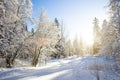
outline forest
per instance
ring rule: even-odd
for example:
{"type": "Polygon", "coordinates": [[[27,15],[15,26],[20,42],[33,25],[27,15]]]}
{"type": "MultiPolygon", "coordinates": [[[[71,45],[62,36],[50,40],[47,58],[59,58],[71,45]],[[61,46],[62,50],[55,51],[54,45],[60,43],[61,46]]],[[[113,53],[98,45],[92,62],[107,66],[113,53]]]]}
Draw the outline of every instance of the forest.
{"type": "Polygon", "coordinates": [[[109,16],[109,18],[102,21],[102,25],[99,25],[99,19],[95,15],[92,22],[92,37],[90,40],[90,35],[77,35],[73,38],[69,38],[70,34],[67,30],[64,20],[59,19],[58,17],[54,16],[54,20],[50,17],[46,8],[40,8],[40,13],[37,21],[33,16],[33,9],[34,7],[33,0],[0,0],[0,80],[68,80],[120,80],[120,25],[120,0],[107,0],[108,2],[106,5],[107,11],[106,11],[109,16]],[[35,25],[34,27],[31,25],[35,25]]]}

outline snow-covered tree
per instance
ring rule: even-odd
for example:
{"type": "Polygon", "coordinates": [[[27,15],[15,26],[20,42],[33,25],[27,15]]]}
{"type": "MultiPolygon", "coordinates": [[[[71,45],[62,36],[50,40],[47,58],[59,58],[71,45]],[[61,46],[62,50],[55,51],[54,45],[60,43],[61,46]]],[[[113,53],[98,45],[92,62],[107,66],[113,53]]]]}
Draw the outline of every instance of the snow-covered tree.
{"type": "Polygon", "coordinates": [[[93,24],[94,24],[93,31],[94,41],[93,48],[93,52],[94,54],[98,53],[100,45],[100,29],[98,23],[98,19],[95,17],[93,24]]]}
{"type": "Polygon", "coordinates": [[[43,37],[48,39],[48,43],[50,47],[51,44],[51,46],[56,44],[56,41],[57,43],[59,33],[58,28],[54,22],[50,21],[48,17],[45,9],[42,9],[40,17],[40,21],[36,32],[36,36],[43,37]]]}
{"type": "Polygon", "coordinates": [[[57,56],[59,59],[61,55],[66,55],[64,54],[65,52],[65,28],[63,22],[63,20],[60,24],[57,19],[56,17],[55,19],[55,24],[58,28],[59,33],[58,36],[58,41],[56,45],[55,46],[55,47],[57,51],[56,57],[57,56]]]}
{"type": "Polygon", "coordinates": [[[103,48],[101,49],[102,53],[105,52],[103,53],[110,54],[110,56],[116,56],[117,57],[119,53],[120,49],[119,51],[119,46],[118,46],[120,43],[120,1],[118,0],[109,0],[109,4],[108,8],[109,6],[110,16],[110,20],[106,27],[103,27],[102,40],[104,36],[103,48]]]}
{"type": "Polygon", "coordinates": [[[32,53],[33,53],[34,58],[33,56],[33,58],[32,65],[35,66],[36,66],[39,60],[38,61],[39,57],[41,59],[46,57],[47,59],[48,54],[49,56],[51,52],[56,52],[55,47],[57,43],[59,40],[59,31],[57,26],[54,22],[50,21],[49,17],[48,17],[45,9],[42,9],[40,16],[39,22],[36,32],[35,31],[33,35],[30,40],[29,38],[28,41],[33,41],[29,43],[32,45],[34,45],[28,50],[32,53]],[[43,43],[44,41],[44,45],[43,43]]]}
{"type": "Polygon", "coordinates": [[[108,56],[109,58],[112,54],[112,45],[115,39],[114,31],[114,27],[110,26],[110,24],[105,20],[104,20],[102,25],[101,36],[101,50],[100,51],[101,55],[108,56]]]}
{"type": "Polygon", "coordinates": [[[79,55],[80,50],[78,37],[76,36],[73,42],[74,53],[75,55],[79,55]]]}
{"type": "Polygon", "coordinates": [[[31,17],[32,5],[31,0],[1,0],[0,3],[1,4],[0,7],[0,16],[1,14],[0,19],[0,53],[3,54],[6,59],[6,65],[7,67],[11,67],[13,64],[16,57],[20,52],[22,49],[22,44],[24,40],[25,36],[24,35],[25,30],[26,32],[27,22],[26,24],[26,19],[29,18],[32,20],[31,17]]]}
{"type": "Polygon", "coordinates": [[[54,23],[55,21],[55,25],[59,27],[60,25],[60,24],[57,18],[55,18],[54,23]]]}
{"type": "MultiPolygon", "coordinates": [[[[112,31],[114,32],[114,38],[115,40],[113,42],[113,46],[115,41],[116,42],[119,44],[120,42],[120,1],[118,0],[109,0],[109,6],[111,17],[110,22],[110,26],[114,28],[112,31]]],[[[115,50],[113,51],[114,55],[118,54],[120,52],[116,52],[115,50]]],[[[119,51],[118,49],[117,51],[119,51]]],[[[116,44],[116,46],[117,46],[117,45],[116,44]]],[[[114,45],[114,47],[115,47],[115,46],[114,45]]]]}
{"type": "Polygon", "coordinates": [[[65,53],[64,53],[66,57],[68,56],[72,56],[73,54],[73,48],[71,40],[69,39],[67,40],[66,38],[65,45],[65,53]]]}
{"type": "MultiPolygon", "coordinates": [[[[113,56],[115,60],[116,64],[116,66],[118,69],[116,70],[120,69],[120,0],[109,0],[109,7],[108,5],[110,12],[111,15],[110,16],[109,26],[110,30],[108,30],[112,33],[109,35],[108,34],[110,41],[111,44],[109,46],[113,47],[111,48],[112,52],[111,50],[112,55],[110,56],[113,56]]],[[[109,45],[109,42],[108,43],[109,45]]]]}
{"type": "Polygon", "coordinates": [[[82,45],[84,45],[82,36],[80,36],[79,45],[80,43],[79,49],[80,47],[79,51],[79,53],[82,57],[84,54],[84,46],[82,45]]]}

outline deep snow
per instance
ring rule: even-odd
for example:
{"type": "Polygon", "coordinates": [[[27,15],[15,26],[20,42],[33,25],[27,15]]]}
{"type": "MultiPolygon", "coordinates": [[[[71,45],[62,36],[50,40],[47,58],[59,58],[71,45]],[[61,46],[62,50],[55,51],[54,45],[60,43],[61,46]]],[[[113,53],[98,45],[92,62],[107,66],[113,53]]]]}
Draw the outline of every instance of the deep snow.
{"type": "Polygon", "coordinates": [[[77,57],[73,56],[75,57],[64,58],[66,59],[52,60],[50,61],[45,65],[41,67],[22,67],[10,69],[1,69],[0,74],[0,80],[96,80],[96,75],[99,74],[100,80],[120,80],[120,77],[113,72],[112,69],[112,65],[113,67],[112,61],[104,59],[105,58],[101,58],[89,56],[82,58],[77,57]]]}

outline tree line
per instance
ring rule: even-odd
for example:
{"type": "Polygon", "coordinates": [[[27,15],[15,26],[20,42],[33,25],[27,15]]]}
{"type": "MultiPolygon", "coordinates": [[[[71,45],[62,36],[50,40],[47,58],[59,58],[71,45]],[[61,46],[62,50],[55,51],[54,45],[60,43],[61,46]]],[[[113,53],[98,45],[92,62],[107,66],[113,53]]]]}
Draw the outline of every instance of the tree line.
{"type": "Polygon", "coordinates": [[[61,22],[56,18],[55,17],[54,21],[50,20],[45,9],[42,9],[41,12],[39,19],[39,22],[37,26],[37,28],[35,31],[32,27],[31,33],[29,30],[28,32],[28,26],[29,27],[27,22],[28,20],[32,23],[36,22],[35,21],[32,17],[32,4],[31,0],[0,0],[0,49],[0,57],[5,63],[1,65],[6,65],[3,67],[7,67],[10,68],[14,66],[15,60],[16,59],[30,59],[31,65],[35,66],[39,63],[37,62],[43,61],[46,63],[48,59],[52,57],[56,58],[60,58],[74,55],[83,56],[89,53],[92,55],[99,56],[103,56],[107,58],[114,58],[117,63],[116,65],[119,67],[118,65],[119,61],[119,56],[120,46],[119,48],[120,40],[120,4],[119,6],[120,2],[119,0],[109,0],[109,4],[108,6],[110,14],[110,20],[108,21],[104,20],[103,23],[102,27],[100,30],[98,18],[97,20],[96,16],[93,21],[93,37],[94,37],[92,46],[87,46],[81,36],[75,38],[73,41],[67,38],[65,34],[65,28],[63,22],[61,22]]]}

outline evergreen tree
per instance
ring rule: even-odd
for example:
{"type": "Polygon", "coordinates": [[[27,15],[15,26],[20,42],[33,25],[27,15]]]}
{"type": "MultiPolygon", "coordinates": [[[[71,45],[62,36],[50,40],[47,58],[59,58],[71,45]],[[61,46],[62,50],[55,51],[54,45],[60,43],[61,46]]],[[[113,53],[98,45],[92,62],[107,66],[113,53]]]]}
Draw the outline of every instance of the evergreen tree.
{"type": "Polygon", "coordinates": [[[106,20],[104,20],[102,25],[101,36],[101,43],[103,46],[106,42],[105,43],[107,36],[107,31],[109,27],[108,28],[108,24],[106,20]]]}
{"type": "Polygon", "coordinates": [[[72,52],[73,49],[72,44],[70,39],[69,39],[65,41],[65,56],[72,56],[73,54],[73,50],[72,52]]]}
{"type": "Polygon", "coordinates": [[[47,12],[43,7],[41,10],[40,19],[40,23],[44,23],[49,22],[49,18],[47,14],[47,12]]]}
{"type": "MultiPolygon", "coordinates": [[[[114,48],[117,47],[116,48],[120,46],[116,45],[116,47],[114,44],[114,42],[118,44],[120,43],[120,1],[118,0],[109,0],[109,7],[111,15],[110,24],[110,26],[114,28],[113,31],[114,29],[113,33],[114,31],[114,37],[115,41],[114,39],[113,44],[114,45],[113,48],[116,49],[114,48]]],[[[118,56],[116,55],[118,54],[120,50],[118,50],[113,50],[114,55],[118,56]]]]}
{"type": "Polygon", "coordinates": [[[113,36],[111,32],[111,28],[110,30],[111,26],[110,28],[109,25],[107,21],[105,20],[104,20],[102,25],[101,36],[101,50],[100,51],[101,55],[108,56],[110,56],[112,53],[112,47],[110,45],[112,44],[113,40],[112,36],[113,38],[113,36]],[[110,38],[111,38],[111,39],[110,40],[110,38]]]}
{"type": "Polygon", "coordinates": [[[33,34],[34,34],[34,30],[33,27],[31,31],[32,33],[33,34]]]}
{"type": "Polygon", "coordinates": [[[83,43],[83,39],[81,35],[80,38],[80,43],[79,41],[80,47],[79,53],[82,57],[84,54],[83,48],[84,49],[83,43]]]}
{"type": "Polygon", "coordinates": [[[93,54],[94,54],[98,53],[100,45],[100,29],[98,23],[98,19],[95,17],[93,24],[94,24],[93,31],[94,39],[93,50],[93,54]]]}
{"type": "Polygon", "coordinates": [[[65,51],[65,36],[64,38],[65,34],[65,30],[64,27],[63,22],[59,23],[56,17],[55,20],[55,24],[57,27],[59,31],[58,37],[58,41],[55,47],[57,51],[57,55],[59,55],[58,59],[59,57],[60,59],[61,54],[63,57],[65,54],[64,55],[65,51]]]}
{"type": "Polygon", "coordinates": [[[120,4],[119,6],[120,2],[119,0],[109,0],[109,4],[108,8],[109,6],[109,11],[111,15],[110,16],[110,20],[108,24],[104,19],[102,31],[102,45],[101,52],[104,56],[104,54],[110,57],[119,57],[120,47],[119,49],[120,45],[119,47],[120,41],[120,14],[119,16],[120,12],[120,4]]]}
{"type": "Polygon", "coordinates": [[[73,42],[74,53],[75,55],[79,55],[80,50],[78,37],[76,36],[73,42]]]}
{"type": "Polygon", "coordinates": [[[54,20],[56,26],[60,27],[59,26],[59,23],[57,18],[55,18],[55,22],[54,20]]]}

